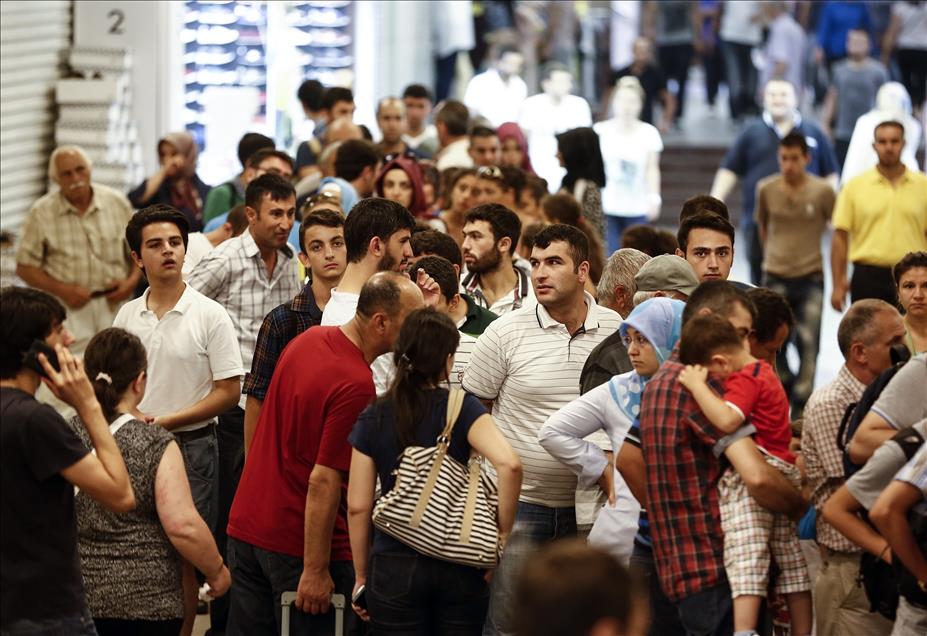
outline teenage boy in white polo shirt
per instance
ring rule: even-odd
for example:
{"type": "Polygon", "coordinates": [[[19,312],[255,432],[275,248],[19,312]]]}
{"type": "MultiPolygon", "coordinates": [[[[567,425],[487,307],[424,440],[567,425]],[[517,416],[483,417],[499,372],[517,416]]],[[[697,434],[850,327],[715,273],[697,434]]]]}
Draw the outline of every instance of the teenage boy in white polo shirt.
{"type": "MultiPolygon", "coordinates": [[[[189,227],[185,216],[171,206],[155,205],[139,211],[128,221],[126,236],[133,259],[146,275],[150,286],[141,297],[124,304],[113,324],[134,334],[144,343],[148,356],[146,395],[138,407],[155,423],[171,431],[180,445],[195,506],[214,533],[217,520],[218,470],[218,447],[216,435],[216,417],[238,403],[243,372],[240,349],[233,325],[225,309],[184,282],[182,272],[189,227]]],[[[194,611],[197,586],[192,568],[185,567],[184,588],[194,611]]]]}
{"type": "Polygon", "coordinates": [[[538,302],[509,313],[490,324],[478,341],[461,383],[464,389],[486,401],[493,401],[492,414],[502,432],[521,457],[525,469],[515,528],[493,579],[490,606],[484,634],[511,633],[512,616],[508,615],[518,571],[541,542],[576,534],[575,494],[577,478],[562,464],[547,453],[538,441],[538,430],[550,415],[579,396],[579,377],[589,353],[620,326],[621,318],[616,312],[597,305],[593,297],[583,289],[589,275],[588,242],[584,234],[574,227],[557,224],[546,227],[537,236],[531,253],[532,285],[538,302]]]}

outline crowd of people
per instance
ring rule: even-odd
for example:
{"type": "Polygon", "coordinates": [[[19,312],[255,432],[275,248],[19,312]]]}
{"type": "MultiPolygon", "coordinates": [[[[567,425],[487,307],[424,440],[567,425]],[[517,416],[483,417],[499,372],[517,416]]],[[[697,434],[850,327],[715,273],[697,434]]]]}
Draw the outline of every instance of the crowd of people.
{"type": "MultiPolygon", "coordinates": [[[[841,111],[860,88],[854,74],[879,75],[861,51],[864,33],[849,25],[842,57],[833,37],[820,40],[837,78],[826,98],[841,131],[868,135],[856,174],[841,173],[829,132],[802,118],[796,107],[805,83],[775,65],[762,88],[763,116],[747,122],[719,168],[711,194],[692,194],[679,211],[675,232],[651,225],[661,212],[660,128],[644,120],[657,99],[673,117],[673,96],[648,94],[650,41],[638,41],[631,70],[615,76],[609,116],[595,124],[566,67],[551,63],[540,74],[542,93],[526,96],[517,49],[501,47],[491,68],[475,77],[463,101],[434,101],[424,85],[377,103],[378,142],[353,121],[352,91],[307,80],[298,92],[315,132],[290,155],[261,133],[244,134],[237,148],[242,172],[212,189],[196,176],[197,145],[187,133],[169,133],[157,144],[160,168],[127,196],[93,180],[93,163],[79,146],[58,146],[49,158],[51,192],[34,203],[17,244],[17,274],[26,285],[0,291],[0,397],[2,401],[2,634],[191,634],[200,599],[209,601],[210,634],[279,634],[285,593],[295,592],[291,633],[334,634],[333,593],[348,600],[343,627],[348,634],[697,635],[922,635],[927,629],[927,180],[912,157],[922,134],[896,109],[870,109],[879,85],[849,124],[841,111]],[[417,449],[432,449],[471,480],[466,508],[432,511],[457,537],[442,553],[423,549],[437,529],[415,522],[423,542],[410,542],[381,519],[388,505],[421,516],[431,502],[451,498],[432,469],[430,498],[408,494],[417,449]],[[826,384],[815,387],[827,258],[843,366],[826,384]],[[461,562],[460,551],[488,525],[494,549],[484,568],[461,562]],[[740,179],[746,194],[739,235],[724,200],[740,179]],[[730,279],[738,237],[751,261],[750,282],[730,279]],[[477,494],[490,508],[489,519],[468,517],[477,494]]],[[[684,58],[686,41],[656,40],[662,59],[684,58]]],[[[732,100],[745,113],[753,101],[740,91],[732,100]]],[[[771,21],[794,19],[767,2],[771,21]]]]}

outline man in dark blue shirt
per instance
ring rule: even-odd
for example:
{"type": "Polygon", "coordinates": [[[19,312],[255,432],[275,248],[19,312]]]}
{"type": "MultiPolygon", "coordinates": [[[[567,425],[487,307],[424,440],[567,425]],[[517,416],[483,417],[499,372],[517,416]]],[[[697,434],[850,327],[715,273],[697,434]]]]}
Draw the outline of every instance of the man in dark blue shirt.
{"type": "Polygon", "coordinates": [[[762,249],[760,245],[754,216],[756,187],[760,180],[779,171],[777,155],[780,139],[792,131],[804,134],[810,151],[810,161],[807,167],[808,172],[827,179],[836,190],[838,166],[832,145],[819,126],[811,122],[804,121],[796,108],[796,96],[794,87],[786,81],[777,79],[768,82],[764,92],[764,111],[761,117],[747,123],[725,156],[717,173],[712,188],[711,195],[723,200],[727,198],[738,179],[742,179],[743,203],[741,214],[741,229],[745,236],[752,283],[760,284],[762,273],[762,249]]]}

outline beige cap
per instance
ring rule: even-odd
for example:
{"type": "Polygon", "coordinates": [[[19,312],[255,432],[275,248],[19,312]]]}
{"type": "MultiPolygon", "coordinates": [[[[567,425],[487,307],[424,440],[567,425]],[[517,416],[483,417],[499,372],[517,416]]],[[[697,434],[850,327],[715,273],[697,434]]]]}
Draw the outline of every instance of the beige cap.
{"type": "Polygon", "coordinates": [[[635,281],[638,291],[677,291],[687,296],[691,295],[699,283],[697,276],[689,263],[684,259],[675,255],[665,254],[657,256],[646,262],[635,276],[635,281]]]}

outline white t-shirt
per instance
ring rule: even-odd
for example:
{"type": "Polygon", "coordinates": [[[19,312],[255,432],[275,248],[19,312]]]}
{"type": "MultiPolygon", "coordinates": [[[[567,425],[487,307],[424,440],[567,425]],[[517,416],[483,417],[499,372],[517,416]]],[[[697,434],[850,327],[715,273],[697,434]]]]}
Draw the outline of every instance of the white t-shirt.
{"type": "Polygon", "coordinates": [[[592,125],[591,110],[585,99],[574,95],[567,95],[557,104],[545,92],[525,99],[518,122],[526,136],[532,165],[537,175],[547,180],[550,192],[554,193],[558,191],[565,172],[557,159],[557,143],[555,135],[577,127],[587,127],[592,125]]]}
{"type": "MultiPolygon", "coordinates": [[[[123,305],[116,317],[113,326],[121,328],[137,336],[145,346],[148,358],[148,381],[143,401],[139,404],[139,410],[148,415],[159,416],[171,414],[187,408],[198,402],[212,391],[214,381],[243,376],[242,359],[238,340],[230,317],[222,306],[187,285],[175,308],[164,314],[160,320],[147,307],[150,288],[140,297],[123,305]]],[[[191,431],[204,427],[209,420],[171,429],[175,432],[191,431]]]]}
{"type": "Polygon", "coordinates": [[[602,205],[604,213],[613,216],[637,216],[649,214],[652,203],[652,195],[657,193],[651,193],[647,180],[646,169],[651,153],[660,153],[663,149],[662,140],[658,131],[654,126],[638,120],[630,131],[620,131],[614,119],[595,124],[594,129],[599,134],[606,176],[606,185],[602,192],[602,205]]]}
{"type": "MultiPolygon", "coordinates": [[[[442,384],[443,388],[454,389],[461,388],[464,371],[469,363],[471,356],[476,344],[477,339],[471,335],[461,332],[459,344],[455,354],[453,366],[447,382],[442,384]]],[[[378,397],[382,396],[389,390],[396,373],[396,368],[393,362],[393,355],[389,353],[377,358],[372,365],[373,377],[378,397]]]]}
{"type": "Polygon", "coordinates": [[[592,296],[586,293],[587,314],[582,330],[571,336],[564,325],[555,321],[541,304],[523,308],[501,317],[489,325],[478,340],[462,382],[464,389],[482,399],[494,401],[492,414],[502,433],[520,456],[525,468],[521,497],[525,502],[554,507],[574,507],[577,479],[573,472],[543,448],[538,439],[538,431],[549,417],[579,396],[579,378],[587,357],[596,346],[618,329],[622,318],[613,311],[597,305],[592,296]]]}
{"type": "Polygon", "coordinates": [[[469,154],[469,142],[468,138],[461,138],[449,144],[436,155],[436,167],[440,172],[452,167],[471,168],[475,166],[472,158],[469,154]]]}
{"type": "Polygon", "coordinates": [[[356,311],[359,298],[359,294],[339,292],[335,287],[331,292],[331,296],[323,311],[321,323],[322,326],[340,326],[345,324],[355,317],[356,311]]]}
{"type": "Polygon", "coordinates": [[[504,81],[496,69],[492,68],[482,73],[474,76],[470,81],[465,92],[464,103],[470,110],[471,118],[478,115],[487,119],[493,127],[497,128],[504,123],[517,121],[523,103],[527,96],[527,86],[522,78],[517,76],[510,76],[508,81],[504,81]]]}
{"type": "Polygon", "coordinates": [[[760,14],[760,4],[755,2],[725,2],[720,25],[720,40],[754,46],[760,45],[761,37],[761,28],[762,22],[760,14]]]}
{"type": "Polygon", "coordinates": [[[188,234],[188,243],[182,269],[182,274],[185,280],[203,257],[211,251],[214,247],[203,232],[194,232],[188,234]]]}

